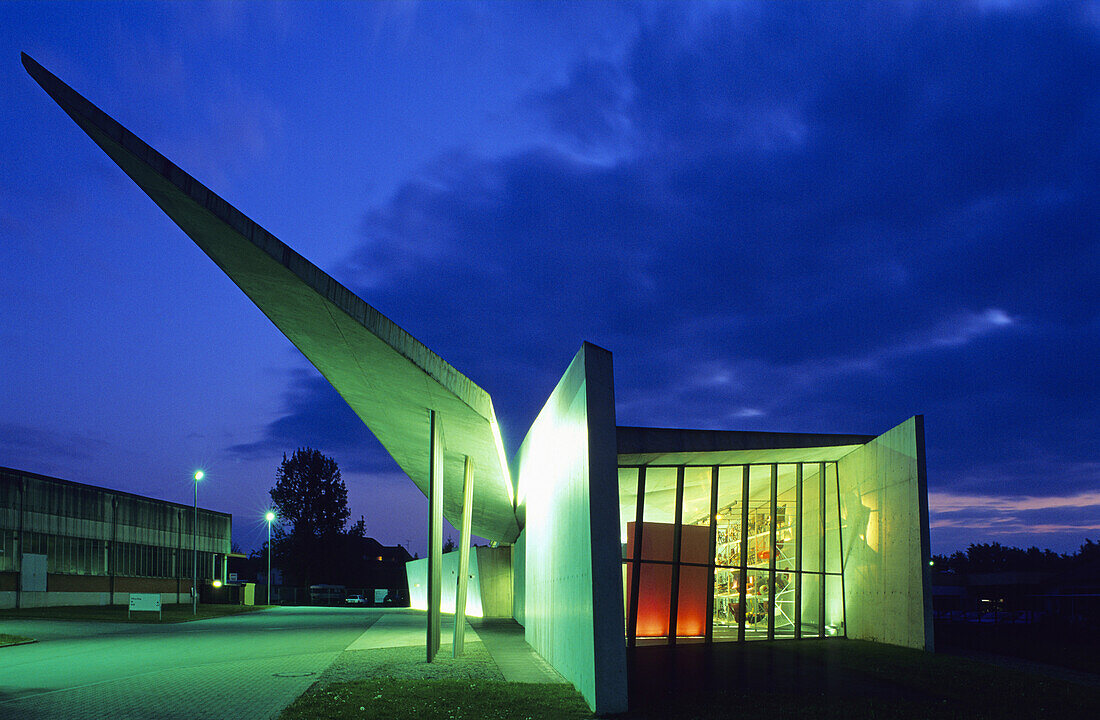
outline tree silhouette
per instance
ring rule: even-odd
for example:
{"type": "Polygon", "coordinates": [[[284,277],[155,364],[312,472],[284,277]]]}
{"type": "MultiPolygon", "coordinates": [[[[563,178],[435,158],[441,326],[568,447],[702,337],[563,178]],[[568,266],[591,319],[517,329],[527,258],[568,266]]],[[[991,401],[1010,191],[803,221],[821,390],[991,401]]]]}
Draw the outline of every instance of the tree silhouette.
{"type": "Polygon", "coordinates": [[[270,493],[280,524],[273,534],[273,550],[290,581],[301,586],[329,579],[339,572],[337,565],[339,553],[331,552],[342,545],[342,534],[350,513],[347,504],[347,492],[336,461],[312,448],[299,448],[289,459],[285,454],[276,474],[276,482],[270,493]]]}

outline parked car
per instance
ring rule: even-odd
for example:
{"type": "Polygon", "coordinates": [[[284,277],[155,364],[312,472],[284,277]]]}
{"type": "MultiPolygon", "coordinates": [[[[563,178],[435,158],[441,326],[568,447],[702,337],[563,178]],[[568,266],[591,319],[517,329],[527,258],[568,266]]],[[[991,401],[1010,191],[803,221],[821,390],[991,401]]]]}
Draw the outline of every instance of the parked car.
{"type": "Polygon", "coordinates": [[[345,603],[349,604],[358,605],[366,604],[367,602],[362,595],[350,595],[345,598],[345,603]]]}

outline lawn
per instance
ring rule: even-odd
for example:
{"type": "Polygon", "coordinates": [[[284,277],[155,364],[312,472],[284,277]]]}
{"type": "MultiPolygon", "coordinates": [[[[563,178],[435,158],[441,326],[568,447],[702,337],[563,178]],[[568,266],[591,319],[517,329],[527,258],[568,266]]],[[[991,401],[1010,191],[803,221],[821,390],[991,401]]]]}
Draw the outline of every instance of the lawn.
{"type": "Polygon", "coordinates": [[[991,624],[935,622],[936,648],[952,654],[986,653],[1020,658],[1036,662],[1052,664],[1087,673],[1100,674],[1100,657],[1096,651],[1100,644],[1100,629],[1074,626],[1056,623],[1017,624],[991,624]]]}
{"type": "Polygon", "coordinates": [[[361,720],[505,720],[512,718],[528,720],[580,720],[593,717],[580,695],[569,685],[507,683],[502,681],[406,680],[387,678],[373,678],[355,682],[337,683],[324,687],[316,684],[300,697],[281,715],[280,720],[356,719],[361,720]]]}
{"type": "Polygon", "coordinates": [[[192,615],[192,606],[188,604],[162,605],[162,619],[154,612],[134,612],[129,619],[127,605],[101,606],[80,606],[25,608],[0,610],[0,619],[45,619],[145,623],[175,623],[221,617],[266,609],[266,606],[220,605],[199,605],[197,615],[192,615]]]}
{"type": "MultiPolygon", "coordinates": [[[[1027,672],[961,658],[857,641],[829,640],[680,647],[673,653],[661,647],[635,649],[631,661],[631,710],[619,719],[658,718],[670,720],[734,718],[869,720],[873,719],[910,720],[933,718],[988,720],[1007,718],[1047,718],[1100,717],[1100,677],[1082,683],[1063,678],[1042,668],[1027,672]]],[[[280,719],[333,718],[448,720],[467,718],[534,720],[553,719],[569,720],[592,717],[580,696],[571,686],[514,684],[497,681],[368,677],[358,681],[315,684],[284,712],[280,719]]]]}
{"type": "Polygon", "coordinates": [[[813,717],[839,720],[945,718],[974,719],[1100,717],[1100,677],[1093,677],[1094,682],[1076,682],[1040,667],[1024,671],[953,656],[928,653],[874,643],[848,640],[800,641],[688,648],[674,655],[661,648],[642,648],[635,656],[635,672],[632,678],[632,710],[626,718],[713,718],[743,716],[780,719],[813,717]]]}

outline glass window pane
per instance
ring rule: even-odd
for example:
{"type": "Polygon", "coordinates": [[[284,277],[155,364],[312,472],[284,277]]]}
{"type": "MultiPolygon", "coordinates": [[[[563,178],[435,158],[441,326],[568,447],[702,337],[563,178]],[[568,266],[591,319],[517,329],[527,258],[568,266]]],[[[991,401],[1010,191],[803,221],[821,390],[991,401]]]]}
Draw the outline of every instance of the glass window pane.
{"type": "Polygon", "coordinates": [[[741,564],[740,552],[742,509],[743,466],[725,466],[719,468],[717,528],[716,561],[717,566],[737,566],[741,564]]]}
{"type": "Polygon", "coordinates": [[[826,636],[844,636],[845,632],[844,625],[844,606],[841,576],[836,575],[829,575],[825,577],[826,599],[826,636]]]}
{"type": "Polygon", "coordinates": [[[821,604],[823,575],[806,574],[802,575],[802,637],[817,637],[821,626],[821,604]]]}
{"type": "Polygon", "coordinates": [[[803,540],[802,559],[802,568],[804,572],[823,572],[822,562],[821,541],[823,537],[821,493],[822,489],[822,477],[819,463],[805,463],[803,467],[803,488],[802,529],[803,540]]]}
{"type": "Polygon", "coordinates": [[[678,602],[677,607],[677,637],[701,637],[705,635],[706,627],[707,595],[710,589],[708,585],[709,574],[707,567],[683,565],[680,569],[678,602]]]}
{"type": "Polygon", "coordinates": [[[769,567],[771,555],[771,465],[750,466],[749,500],[749,518],[747,530],[748,542],[747,562],[750,567],[769,567]]]}
{"type": "Polygon", "coordinates": [[[638,608],[637,637],[667,637],[670,612],[672,565],[642,563],[641,568],[638,608]]]}
{"type": "Polygon", "coordinates": [[[636,510],[638,479],[638,468],[618,468],[618,475],[620,516],[620,532],[623,556],[627,558],[628,531],[633,528],[636,518],[636,510]]]}
{"type": "Polygon", "coordinates": [[[677,468],[647,468],[643,504],[642,559],[672,561],[673,557],[675,519],[675,502],[677,482],[677,468]]]}
{"type": "Polygon", "coordinates": [[[775,617],[774,632],[776,638],[794,637],[795,599],[795,573],[777,572],[774,591],[775,595],[775,617]]]}
{"type": "Polygon", "coordinates": [[[708,467],[686,467],[684,477],[684,485],[680,560],[684,563],[694,563],[707,564],[709,560],[711,487],[712,468],[708,467]]]}
{"type": "Polygon", "coordinates": [[[768,583],[769,572],[756,570],[748,572],[748,583],[746,589],[745,635],[747,640],[767,639],[768,614],[771,589],[768,583]]]}
{"type": "Polygon", "coordinates": [[[841,572],[838,504],[836,474],[837,470],[835,463],[826,464],[825,480],[826,512],[825,520],[826,542],[826,572],[835,573],[841,572]]]}
{"type": "Polygon", "coordinates": [[[711,467],[685,467],[683,506],[683,524],[710,526],[711,477],[712,471],[711,467]]]}
{"type": "Polygon", "coordinates": [[[649,467],[646,472],[644,507],[643,522],[648,523],[674,523],[677,477],[677,468],[671,467],[649,467]]]}
{"type": "Polygon", "coordinates": [[[632,563],[622,562],[622,572],[623,590],[622,594],[624,603],[624,633],[629,633],[629,611],[630,603],[629,599],[630,585],[630,576],[632,563]]]}
{"type": "Polygon", "coordinates": [[[713,639],[718,640],[735,640],[737,636],[738,625],[741,615],[739,607],[739,569],[721,568],[716,568],[715,573],[713,621],[713,639]]]}
{"type": "Polygon", "coordinates": [[[776,545],[776,569],[781,570],[792,570],[796,568],[797,552],[795,525],[797,520],[796,491],[797,464],[778,465],[776,520],[777,518],[776,545]]]}

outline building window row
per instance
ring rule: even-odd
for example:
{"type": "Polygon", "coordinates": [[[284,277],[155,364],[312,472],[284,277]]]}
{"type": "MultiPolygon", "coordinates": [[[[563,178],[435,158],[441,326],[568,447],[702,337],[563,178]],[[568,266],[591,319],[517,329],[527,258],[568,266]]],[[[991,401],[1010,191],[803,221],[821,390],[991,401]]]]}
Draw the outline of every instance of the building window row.
{"type": "MultiPolygon", "coordinates": [[[[18,550],[14,531],[0,531],[0,570],[18,570],[15,554],[41,554],[47,556],[47,572],[57,574],[160,578],[191,578],[192,552],[189,548],[168,547],[124,542],[109,542],[104,540],[27,532],[23,533],[23,548],[18,550]]],[[[212,578],[215,571],[215,553],[198,551],[199,580],[212,578]]]]}

